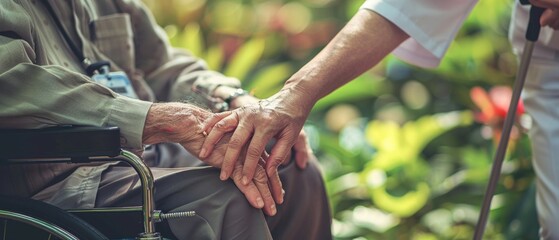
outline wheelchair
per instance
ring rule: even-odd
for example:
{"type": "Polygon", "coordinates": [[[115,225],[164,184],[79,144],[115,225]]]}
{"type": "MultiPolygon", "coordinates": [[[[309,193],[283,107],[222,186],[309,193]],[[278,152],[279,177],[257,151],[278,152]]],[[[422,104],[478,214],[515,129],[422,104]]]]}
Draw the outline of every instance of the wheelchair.
{"type": "Polygon", "coordinates": [[[120,130],[116,127],[63,126],[43,129],[0,129],[0,164],[61,163],[80,163],[121,161],[127,163],[138,173],[142,189],[142,206],[63,210],[52,205],[36,200],[4,196],[0,196],[0,239],[150,239],[162,239],[161,233],[155,231],[155,224],[166,219],[196,216],[194,211],[165,213],[154,209],[154,179],[150,170],[141,158],[130,152],[120,148],[120,130]],[[115,226],[122,222],[125,226],[115,226]]]}

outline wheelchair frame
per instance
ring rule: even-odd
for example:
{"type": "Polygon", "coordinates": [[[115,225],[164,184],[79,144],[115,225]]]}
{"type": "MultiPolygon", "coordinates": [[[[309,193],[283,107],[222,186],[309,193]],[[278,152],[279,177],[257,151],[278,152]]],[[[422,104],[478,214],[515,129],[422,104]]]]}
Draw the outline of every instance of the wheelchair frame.
{"type": "MultiPolygon", "coordinates": [[[[143,232],[138,234],[137,239],[161,239],[161,235],[155,231],[155,223],[170,218],[194,216],[194,211],[164,214],[155,209],[154,198],[154,178],[148,166],[137,156],[131,152],[120,148],[120,130],[116,127],[65,127],[31,130],[0,130],[0,164],[42,163],[65,163],[69,162],[76,163],[120,161],[126,162],[138,173],[142,189],[142,204],[141,209],[143,217],[143,232]]],[[[65,231],[54,228],[42,220],[30,218],[16,213],[9,217],[27,222],[52,234],[59,234],[59,236],[66,236],[65,231]]],[[[128,208],[81,209],[73,211],[85,212],[131,210],[137,210],[141,207],[126,207],[128,208]]],[[[76,239],[68,235],[68,239],[76,239]]]]}

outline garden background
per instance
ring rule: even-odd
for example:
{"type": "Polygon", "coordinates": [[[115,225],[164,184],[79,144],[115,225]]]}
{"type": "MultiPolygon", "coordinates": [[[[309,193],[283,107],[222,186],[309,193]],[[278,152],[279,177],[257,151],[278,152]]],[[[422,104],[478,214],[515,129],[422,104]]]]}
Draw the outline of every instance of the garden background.
{"type": "MultiPolygon", "coordinates": [[[[472,239],[503,118],[508,108],[508,97],[518,63],[506,39],[512,0],[481,0],[463,26],[440,66],[435,69],[423,69],[412,66],[390,57],[377,66],[319,102],[314,108],[305,127],[312,146],[323,168],[333,214],[333,233],[336,239],[472,239]]],[[[192,53],[206,60],[210,68],[241,79],[244,88],[261,98],[268,97],[281,88],[283,81],[308,61],[335,35],[359,8],[362,0],[143,0],[152,10],[158,23],[164,28],[174,46],[190,49],[192,53]]],[[[534,187],[529,145],[525,132],[531,121],[525,116],[518,119],[493,203],[486,234],[486,239],[536,239],[538,228],[534,203],[534,187]]]]}

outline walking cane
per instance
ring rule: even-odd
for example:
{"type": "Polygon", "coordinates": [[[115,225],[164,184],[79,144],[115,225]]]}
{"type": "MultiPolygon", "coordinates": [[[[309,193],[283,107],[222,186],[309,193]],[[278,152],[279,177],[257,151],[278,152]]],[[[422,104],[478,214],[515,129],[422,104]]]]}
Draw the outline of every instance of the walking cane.
{"type": "MultiPolygon", "coordinates": [[[[545,9],[531,5],[529,21],[526,33],[526,41],[513,88],[512,96],[507,115],[505,120],[497,150],[494,159],[489,182],[487,187],[477,225],[475,231],[474,240],[481,240],[484,232],[488,216],[493,195],[495,191],[496,185],[499,179],[502,165],[505,156],[510,134],[515,117],[517,107],[526,77],[534,46],[538,38],[540,29],[539,19],[545,9]]],[[[524,5],[529,4],[529,0],[519,0],[524,5]]]]}

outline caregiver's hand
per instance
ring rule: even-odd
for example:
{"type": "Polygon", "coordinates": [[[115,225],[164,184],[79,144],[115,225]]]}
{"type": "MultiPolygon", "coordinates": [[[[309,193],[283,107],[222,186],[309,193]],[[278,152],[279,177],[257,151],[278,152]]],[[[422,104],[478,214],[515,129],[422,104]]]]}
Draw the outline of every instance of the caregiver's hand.
{"type": "Polygon", "coordinates": [[[273,138],[277,140],[266,161],[266,171],[269,176],[276,176],[278,166],[286,159],[296,141],[298,150],[303,152],[299,158],[305,160],[297,161],[300,167],[306,165],[306,159],[302,156],[312,154],[307,145],[305,135],[300,134],[303,125],[310,111],[312,104],[305,105],[299,99],[304,98],[305,94],[289,94],[296,91],[292,90],[283,90],[270,98],[246,105],[232,111],[214,115],[204,123],[204,128],[208,134],[203,145],[200,156],[204,157],[212,151],[214,145],[227,133],[233,131],[222,166],[220,178],[223,180],[228,178],[232,173],[243,147],[248,143],[247,155],[243,165],[243,174],[242,183],[247,184],[252,180],[260,157],[264,154],[266,145],[273,138]]]}
{"type": "MultiPolygon", "coordinates": [[[[301,130],[293,147],[294,154],[295,160],[296,165],[301,169],[305,169],[307,163],[310,159],[314,159],[316,158],[309,144],[308,140],[307,135],[304,130],[301,130]]],[[[246,105],[254,104],[258,104],[259,99],[251,95],[245,95],[247,96],[242,96],[234,99],[231,103],[231,108],[236,109],[246,105]]],[[[287,157],[284,162],[284,164],[288,164],[289,157],[287,157]]]]}
{"type": "Polygon", "coordinates": [[[530,0],[531,4],[532,4],[539,7],[546,8],[540,18],[540,25],[543,26],[548,26],[556,30],[559,29],[559,0],[530,0]]]}
{"type": "MultiPolygon", "coordinates": [[[[200,152],[204,140],[203,127],[201,123],[214,114],[193,105],[181,103],[154,103],[149,110],[142,137],[145,144],[153,144],[165,142],[175,142],[181,144],[186,150],[195,155],[200,152]]],[[[281,204],[283,201],[283,194],[282,185],[278,174],[268,175],[265,171],[265,156],[258,158],[257,166],[255,166],[255,177],[247,183],[242,183],[243,171],[243,161],[238,161],[233,167],[231,178],[253,207],[263,209],[264,213],[270,216],[276,215],[277,210],[276,203],[281,204]]],[[[214,151],[202,160],[207,164],[217,168],[221,168],[229,140],[230,134],[226,134],[221,140],[217,142],[214,151]]],[[[246,147],[240,152],[243,159],[246,152],[246,147]]]]}

